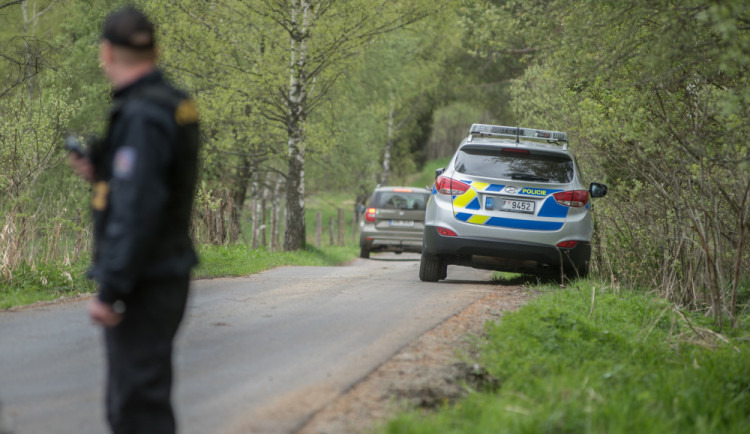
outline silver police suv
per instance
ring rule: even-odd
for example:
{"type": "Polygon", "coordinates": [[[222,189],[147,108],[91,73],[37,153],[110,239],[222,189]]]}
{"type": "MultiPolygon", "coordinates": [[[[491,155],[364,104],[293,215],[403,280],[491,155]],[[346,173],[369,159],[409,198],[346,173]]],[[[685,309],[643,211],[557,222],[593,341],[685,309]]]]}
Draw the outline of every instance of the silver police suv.
{"type": "Polygon", "coordinates": [[[420,280],[434,282],[447,277],[447,266],[452,264],[485,269],[526,273],[564,275],[572,277],[588,274],[592,235],[591,198],[606,196],[607,186],[597,183],[585,186],[576,162],[567,145],[567,134],[563,132],[479,124],[474,124],[447,167],[436,171],[436,180],[426,209],[424,239],[419,274],[420,280]]]}

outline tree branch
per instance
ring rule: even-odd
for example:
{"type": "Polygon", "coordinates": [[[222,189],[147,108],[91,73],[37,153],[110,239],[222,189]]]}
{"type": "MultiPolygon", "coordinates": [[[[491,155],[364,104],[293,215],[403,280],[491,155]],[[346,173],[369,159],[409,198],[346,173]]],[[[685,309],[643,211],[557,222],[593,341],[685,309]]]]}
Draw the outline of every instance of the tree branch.
{"type": "Polygon", "coordinates": [[[24,1],[22,0],[15,0],[2,5],[0,5],[0,10],[4,8],[9,7],[15,5],[21,4],[24,1]]]}

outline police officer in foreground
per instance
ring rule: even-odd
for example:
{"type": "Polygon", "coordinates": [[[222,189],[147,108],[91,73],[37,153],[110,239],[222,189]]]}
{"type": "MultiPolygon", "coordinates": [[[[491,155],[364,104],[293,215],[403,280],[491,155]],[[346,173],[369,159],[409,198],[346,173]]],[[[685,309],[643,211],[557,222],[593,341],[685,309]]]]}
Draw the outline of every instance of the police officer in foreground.
{"type": "Polygon", "coordinates": [[[94,322],[104,327],[108,365],[106,403],[108,421],[114,433],[171,433],[176,430],[171,401],[173,340],[184,312],[188,295],[189,269],[198,262],[189,235],[189,223],[195,186],[199,140],[197,111],[193,101],[170,85],[156,66],[156,51],[153,25],[141,11],[128,6],[109,15],[104,22],[100,53],[102,70],[113,85],[113,100],[106,137],[83,155],[72,154],[71,163],[76,171],[94,184],[94,262],[89,274],[98,284],[98,295],[88,306],[89,315],[94,322]]]}

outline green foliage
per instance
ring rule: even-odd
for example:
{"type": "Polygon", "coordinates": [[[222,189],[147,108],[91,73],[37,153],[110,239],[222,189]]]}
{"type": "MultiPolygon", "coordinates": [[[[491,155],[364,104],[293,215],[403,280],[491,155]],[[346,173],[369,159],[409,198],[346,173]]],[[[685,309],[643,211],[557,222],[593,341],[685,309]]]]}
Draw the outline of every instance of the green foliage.
{"type": "Polygon", "coordinates": [[[597,228],[594,270],[635,286],[654,287],[679,304],[696,308],[708,307],[719,324],[737,321],[737,291],[750,270],[749,227],[750,177],[747,161],[750,126],[747,96],[750,92],[745,66],[750,58],[750,33],[744,24],[750,11],[742,1],[714,2],[694,0],[676,5],[669,1],[625,1],[557,0],[552,2],[510,1],[490,7],[515,13],[503,15],[497,29],[476,33],[478,40],[502,39],[489,47],[518,42],[518,30],[504,36],[497,32],[503,28],[522,29],[524,39],[534,50],[523,76],[513,82],[514,100],[523,126],[541,126],[570,132],[572,147],[586,176],[610,184],[610,196],[595,202],[597,228]]]}
{"type": "Polygon", "coordinates": [[[93,292],[95,288],[93,283],[83,276],[89,265],[89,260],[80,259],[72,263],[47,263],[36,265],[31,265],[25,262],[15,268],[11,278],[7,279],[0,278],[0,309],[5,309],[17,306],[21,306],[40,301],[46,301],[93,292]]]}
{"type": "Polygon", "coordinates": [[[431,189],[433,184],[435,183],[435,170],[446,167],[450,161],[452,157],[446,157],[427,162],[419,173],[414,179],[410,180],[408,184],[414,186],[431,189]]]}
{"type": "Polygon", "coordinates": [[[381,181],[385,148],[388,142],[389,121],[391,121],[391,172],[387,184],[393,185],[404,184],[406,179],[418,170],[428,157],[425,148],[432,130],[432,114],[444,91],[441,84],[450,73],[448,54],[460,49],[450,30],[455,20],[453,12],[446,8],[406,29],[400,29],[374,40],[363,55],[352,59],[350,67],[332,90],[329,98],[320,110],[311,116],[308,130],[321,134],[311,134],[310,142],[315,144],[311,157],[311,182],[318,188],[324,187],[354,193],[359,196],[366,195],[381,181]],[[329,151],[321,155],[320,148],[329,151]]]}
{"type": "MultiPolygon", "coordinates": [[[[750,421],[750,348],[745,340],[733,339],[727,343],[705,327],[706,318],[690,315],[684,316],[663,300],[631,291],[607,288],[596,282],[579,281],[575,287],[567,289],[537,288],[543,293],[517,312],[506,314],[501,321],[487,326],[488,338],[481,357],[484,367],[500,381],[496,392],[476,392],[455,406],[442,408],[436,415],[405,414],[390,423],[384,431],[394,433],[462,432],[481,433],[489,432],[581,433],[744,432],[750,421]]],[[[744,329],[745,338],[750,330],[744,329]]]]}
{"type": "Polygon", "coordinates": [[[38,100],[32,99],[25,92],[13,92],[0,100],[0,171],[3,175],[0,179],[0,192],[11,200],[18,199],[41,174],[58,163],[61,157],[60,147],[62,142],[62,133],[65,129],[69,120],[80,104],[68,100],[70,89],[64,86],[61,78],[48,75],[44,77],[45,90],[38,100]]]}

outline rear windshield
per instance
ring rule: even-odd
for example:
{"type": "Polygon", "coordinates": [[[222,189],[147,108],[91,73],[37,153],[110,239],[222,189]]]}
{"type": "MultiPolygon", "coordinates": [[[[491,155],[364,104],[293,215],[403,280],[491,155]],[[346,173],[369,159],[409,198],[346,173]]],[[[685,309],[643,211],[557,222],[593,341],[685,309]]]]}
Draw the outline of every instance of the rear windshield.
{"type": "Polygon", "coordinates": [[[382,191],[376,193],[371,206],[382,209],[424,210],[429,197],[429,193],[417,192],[404,192],[382,191]]]}
{"type": "Polygon", "coordinates": [[[574,174],[574,163],[569,157],[562,155],[511,152],[498,150],[474,149],[462,149],[458,154],[455,166],[459,173],[475,176],[494,178],[544,182],[567,183],[572,181],[574,174]]]}

